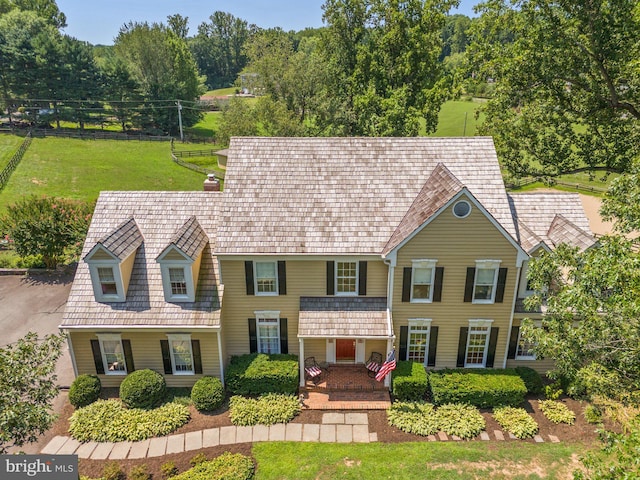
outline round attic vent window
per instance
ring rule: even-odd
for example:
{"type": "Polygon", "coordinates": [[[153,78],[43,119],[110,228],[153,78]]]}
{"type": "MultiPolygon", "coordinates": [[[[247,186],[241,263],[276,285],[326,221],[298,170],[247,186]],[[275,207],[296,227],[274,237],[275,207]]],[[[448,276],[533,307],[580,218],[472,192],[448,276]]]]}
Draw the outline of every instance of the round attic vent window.
{"type": "Polygon", "coordinates": [[[470,214],[471,210],[471,205],[466,201],[462,200],[454,204],[453,209],[453,214],[458,218],[464,218],[468,216],[470,214]]]}

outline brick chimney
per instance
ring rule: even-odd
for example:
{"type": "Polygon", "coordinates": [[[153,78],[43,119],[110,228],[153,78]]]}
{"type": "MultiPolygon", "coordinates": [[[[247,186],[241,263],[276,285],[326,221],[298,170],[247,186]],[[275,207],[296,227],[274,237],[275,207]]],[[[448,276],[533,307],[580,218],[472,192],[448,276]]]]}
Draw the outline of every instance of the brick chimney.
{"type": "Polygon", "coordinates": [[[220,183],[213,173],[208,173],[207,178],[204,182],[204,191],[220,191],[220,183]]]}

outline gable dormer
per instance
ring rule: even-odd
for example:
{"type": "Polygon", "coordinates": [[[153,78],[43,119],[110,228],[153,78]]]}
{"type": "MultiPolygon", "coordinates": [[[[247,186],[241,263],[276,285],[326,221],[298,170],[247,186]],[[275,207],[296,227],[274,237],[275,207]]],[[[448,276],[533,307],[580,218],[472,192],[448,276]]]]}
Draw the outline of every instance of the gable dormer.
{"type": "Polygon", "coordinates": [[[137,249],[143,242],[143,237],[134,219],[131,218],[121,224],[114,230],[99,240],[84,258],[89,267],[95,298],[97,302],[125,302],[137,249]]]}
{"type": "Polygon", "coordinates": [[[170,302],[195,302],[198,278],[203,251],[209,240],[196,218],[192,215],[175,234],[168,245],[155,260],[160,264],[165,301],[170,302]]]}

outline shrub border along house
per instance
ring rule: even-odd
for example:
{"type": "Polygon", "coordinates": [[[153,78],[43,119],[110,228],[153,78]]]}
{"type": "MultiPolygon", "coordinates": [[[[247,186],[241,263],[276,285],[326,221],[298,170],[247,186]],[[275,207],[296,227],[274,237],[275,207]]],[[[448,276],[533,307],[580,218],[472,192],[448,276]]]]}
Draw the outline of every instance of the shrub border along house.
{"type": "Polygon", "coordinates": [[[69,402],[76,408],[84,407],[96,401],[100,397],[101,389],[101,382],[97,375],[81,374],[72,383],[69,390],[69,402]]]}
{"type": "Polygon", "coordinates": [[[427,374],[423,364],[417,362],[407,361],[399,361],[396,368],[392,374],[392,391],[395,400],[403,402],[415,402],[424,400],[427,393],[428,385],[427,374]]]}
{"type": "Polygon", "coordinates": [[[197,381],[192,388],[190,396],[194,406],[199,411],[213,411],[219,408],[224,403],[225,396],[224,388],[220,379],[216,377],[206,376],[197,381]]]}
{"type": "Polygon", "coordinates": [[[297,355],[281,354],[259,354],[255,353],[232,357],[225,375],[225,386],[230,394],[241,395],[258,395],[268,393],[297,394],[299,379],[299,370],[298,359],[297,355]]]}

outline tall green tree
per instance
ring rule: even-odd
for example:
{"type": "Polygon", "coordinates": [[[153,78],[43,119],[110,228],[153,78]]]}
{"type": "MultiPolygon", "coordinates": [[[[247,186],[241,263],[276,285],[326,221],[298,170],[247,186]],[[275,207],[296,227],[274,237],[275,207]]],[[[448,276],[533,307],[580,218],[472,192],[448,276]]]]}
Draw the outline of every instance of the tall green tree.
{"type": "Polygon", "coordinates": [[[440,106],[448,95],[441,63],[437,60],[442,50],[441,33],[447,11],[458,2],[450,0],[327,0],[323,6],[326,28],[323,32],[322,45],[328,80],[324,94],[324,109],[317,119],[329,134],[377,136],[409,136],[418,134],[421,121],[425,122],[427,132],[435,131],[440,106]]]}
{"type": "Polygon", "coordinates": [[[60,11],[55,0],[0,0],[0,15],[7,13],[13,10],[24,11],[32,11],[39,17],[43,19],[49,24],[59,29],[67,26],[66,21],[66,17],[64,13],[60,11]]]}
{"type": "Polygon", "coordinates": [[[481,17],[472,27],[473,42],[469,50],[474,76],[482,82],[489,78],[496,82],[495,94],[487,105],[483,133],[493,135],[500,158],[514,175],[538,174],[552,175],[583,165],[593,166],[602,165],[621,171],[626,171],[640,151],[639,123],[640,117],[640,71],[638,64],[640,41],[640,18],[637,0],[490,0],[480,6],[481,17]]]}

